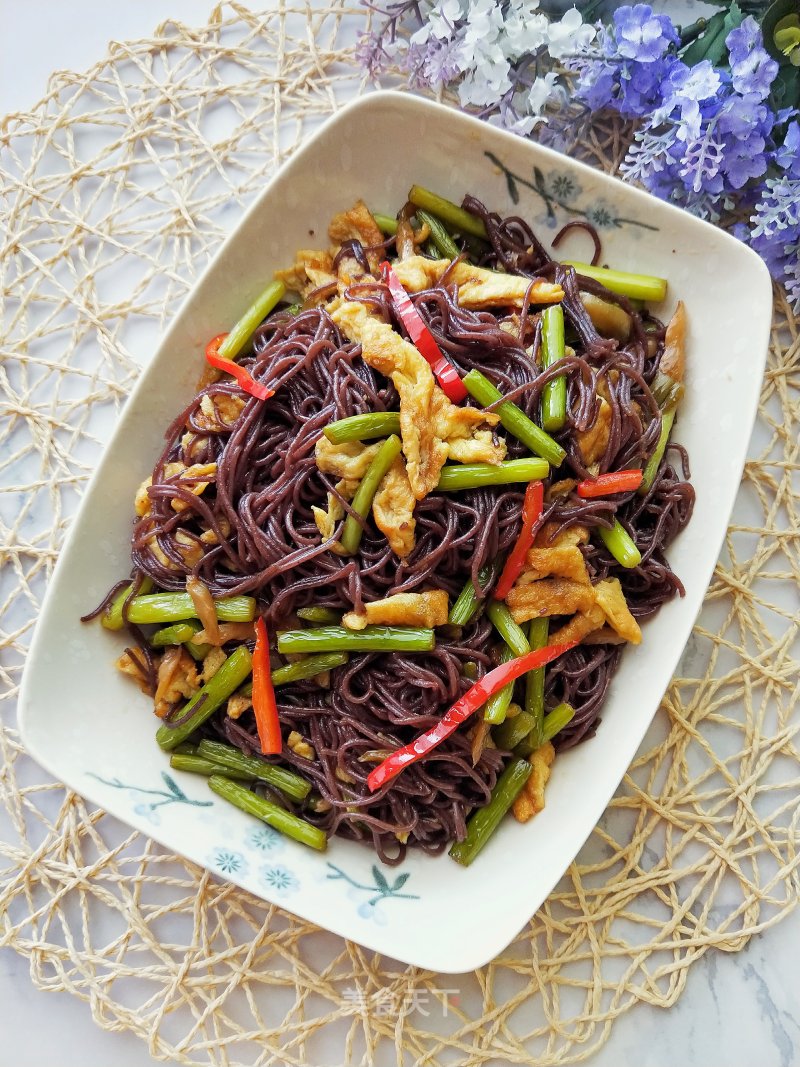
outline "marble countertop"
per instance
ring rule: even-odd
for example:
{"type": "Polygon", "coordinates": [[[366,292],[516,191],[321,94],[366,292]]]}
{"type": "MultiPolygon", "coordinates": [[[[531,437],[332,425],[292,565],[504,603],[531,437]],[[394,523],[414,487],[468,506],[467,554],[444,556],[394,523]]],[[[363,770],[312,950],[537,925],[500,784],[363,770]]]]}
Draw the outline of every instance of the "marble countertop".
{"type": "MultiPolygon", "coordinates": [[[[587,1062],[593,1067],[793,1067],[800,1063],[800,996],[796,947],[800,942],[800,909],[778,926],[754,937],[744,950],[734,955],[711,951],[691,968],[685,990],[674,1006],[667,1010],[638,1005],[615,1023],[607,1044],[587,1062]]],[[[27,109],[44,93],[48,76],[53,69],[84,69],[104,53],[109,39],[132,39],[146,34],[167,16],[195,23],[205,22],[211,6],[208,0],[137,0],[136,4],[109,4],[104,0],[74,0],[68,5],[55,0],[27,0],[22,4],[4,6],[4,32],[0,38],[0,113],[27,109]]],[[[154,1063],[142,1041],[128,1033],[108,1033],[93,1022],[89,1006],[73,995],[38,991],[31,982],[27,961],[10,950],[0,948],[0,1067],[108,1067],[146,1067],[154,1063]]],[[[332,1044],[321,1067],[343,1067],[341,1048],[332,1044]]]]}

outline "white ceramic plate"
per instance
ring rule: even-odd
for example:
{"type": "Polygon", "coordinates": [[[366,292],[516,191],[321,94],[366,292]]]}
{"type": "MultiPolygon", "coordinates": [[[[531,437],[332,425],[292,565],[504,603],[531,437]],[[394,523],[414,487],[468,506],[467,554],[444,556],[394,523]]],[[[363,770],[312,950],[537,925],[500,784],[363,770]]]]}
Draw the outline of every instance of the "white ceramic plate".
{"type": "Polygon", "coordinates": [[[33,641],[21,692],[21,728],[28,750],[56,777],[162,844],[257,894],[345,937],[409,963],[452,974],[482,965],[502,950],[542,903],[600,817],[652,719],[692,627],[718,554],[741,474],[764,366],[770,321],[771,289],[767,271],[757,255],[719,230],[581,164],[441,106],[401,93],[377,93],[360,99],[331,119],[273,179],[230,236],[177,316],[126,408],[62,552],[33,641]],[[375,210],[394,213],[415,181],[458,201],[468,190],[502,213],[519,212],[546,239],[569,217],[587,217],[602,231],[604,260],[621,268],[669,278],[668,315],[678,295],[686,302],[691,327],[688,386],[675,437],[689,449],[697,501],[693,521],[670,550],[671,563],[686,585],[687,597],[670,603],[646,626],[642,647],[627,650],[612,686],[597,737],[557,759],[544,812],[526,826],[508,819],[474,865],[465,871],[445,855],[436,859],[411,854],[399,869],[383,868],[363,845],[334,839],[323,856],[285,839],[209,794],[204,779],[169,772],[168,757],[156,747],[151,703],[114,670],[122,639],[77,621],[129,567],[128,550],[134,492],[160,452],[163,430],[194,393],[205,341],[227,327],[278,268],[292,263],[294,250],[310,245],[309,227],[322,239],[330,217],[362,196],[375,210]]]}

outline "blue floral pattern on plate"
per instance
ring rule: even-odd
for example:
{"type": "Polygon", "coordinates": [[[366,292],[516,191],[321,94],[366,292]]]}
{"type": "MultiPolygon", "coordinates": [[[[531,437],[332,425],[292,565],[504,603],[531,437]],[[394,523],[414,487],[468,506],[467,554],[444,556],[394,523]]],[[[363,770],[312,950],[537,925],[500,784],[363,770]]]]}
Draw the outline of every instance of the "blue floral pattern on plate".
{"type": "Polygon", "coordinates": [[[391,899],[419,900],[419,895],[399,891],[404,887],[410,876],[409,872],[400,872],[391,884],[377,865],[373,864],[371,870],[373,884],[365,884],[357,881],[336,865],[328,862],[327,865],[330,870],[327,876],[328,880],[344,880],[349,886],[348,897],[358,903],[357,913],[361,918],[375,921],[379,925],[386,925],[390,919],[382,904],[391,899]],[[364,893],[369,894],[365,899],[364,893]]]}
{"type": "Polygon", "coordinates": [[[188,797],[171,775],[162,770],[161,776],[166,788],[161,790],[139,786],[123,782],[118,778],[107,779],[88,771],[89,776],[104,784],[113,788],[127,790],[133,798],[144,796],[154,797],[159,799],[149,801],[141,800],[132,807],[135,813],[147,819],[152,825],[158,825],[160,818],[158,809],[175,804],[180,804],[197,807],[213,807],[213,801],[196,800],[188,797]]]}
{"type": "Polygon", "coordinates": [[[511,170],[492,151],[485,151],[484,155],[504,174],[510,198],[515,205],[520,201],[520,185],[530,189],[542,200],[546,211],[545,224],[554,229],[557,224],[557,209],[574,219],[584,219],[597,228],[610,229],[630,226],[653,231],[659,230],[657,226],[632,218],[618,215],[613,208],[601,201],[584,204],[578,203],[583,191],[574,175],[568,171],[551,173],[546,177],[540,167],[534,165],[530,179],[511,170]]]}
{"type": "Polygon", "coordinates": [[[276,865],[265,865],[260,872],[261,881],[277,895],[282,897],[290,895],[300,887],[299,880],[293,872],[284,866],[276,865]]]}
{"type": "Polygon", "coordinates": [[[208,865],[220,873],[227,876],[248,874],[249,868],[248,862],[242,853],[224,846],[218,846],[211,854],[208,861],[208,865]]]}
{"type": "Polygon", "coordinates": [[[276,852],[283,848],[286,842],[285,837],[268,825],[256,825],[248,830],[245,839],[245,845],[257,852],[276,852]]]}

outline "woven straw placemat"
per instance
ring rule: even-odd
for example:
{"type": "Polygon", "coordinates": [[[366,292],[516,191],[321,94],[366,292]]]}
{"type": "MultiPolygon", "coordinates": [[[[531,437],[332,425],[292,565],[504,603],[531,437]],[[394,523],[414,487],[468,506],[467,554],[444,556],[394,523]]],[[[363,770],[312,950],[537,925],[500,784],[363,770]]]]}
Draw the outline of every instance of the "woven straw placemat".
{"type": "MultiPolygon", "coordinates": [[[[4,692],[0,710],[0,943],[29,958],[33,982],[41,989],[68,990],[87,1000],[100,1026],[140,1034],[154,1055],[192,1064],[447,1063],[572,1063],[586,1057],[606,1039],[616,1018],[640,1001],[669,1006],[680,996],[691,964],[710,948],[736,951],[797,903],[798,757],[796,734],[798,539],[798,324],[777,292],[772,345],[756,430],[734,519],[698,625],[652,729],[606,815],[545,906],[500,959],[473,975],[441,977],[395,964],[328,935],[168,854],[54,782],[24,754],[15,727],[15,698],[29,637],[66,526],[142,361],[215,247],[266,178],[312,126],[360,86],[351,47],[363,15],[338,1],[324,7],[282,6],[263,15],[226,4],[199,30],[167,22],[150,39],[112,46],[108,57],[84,74],[55,75],[47,96],[30,114],[9,117],[2,126],[0,177],[3,199],[0,353],[0,671],[4,692]]],[[[591,131],[581,153],[612,171],[625,149],[619,126],[591,131]]]]}

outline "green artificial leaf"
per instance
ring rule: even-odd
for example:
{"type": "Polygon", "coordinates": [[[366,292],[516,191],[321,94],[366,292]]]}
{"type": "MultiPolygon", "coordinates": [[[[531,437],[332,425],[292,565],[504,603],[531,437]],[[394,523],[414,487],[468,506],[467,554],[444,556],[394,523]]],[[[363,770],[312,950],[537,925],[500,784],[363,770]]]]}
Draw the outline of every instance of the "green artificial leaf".
{"type": "Polygon", "coordinates": [[[706,59],[713,65],[718,65],[726,54],[726,39],[729,33],[743,22],[745,17],[739,4],[734,0],[725,11],[719,11],[709,19],[705,31],[691,42],[683,53],[681,58],[689,66],[693,66],[706,59]]]}
{"type": "Polygon", "coordinates": [[[726,15],[726,19],[727,33],[741,25],[745,18],[745,14],[737,1],[733,0],[726,15]]]}
{"type": "Polygon", "coordinates": [[[407,872],[399,874],[391,887],[391,892],[396,893],[403,887],[410,876],[411,875],[407,872]]]}
{"type": "Polygon", "coordinates": [[[761,24],[765,49],[782,67],[793,66],[793,58],[797,50],[786,56],[775,40],[775,33],[780,23],[794,15],[800,16],[800,0],[776,0],[768,8],[763,17],[761,24]]]}
{"type": "Polygon", "coordinates": [[[725,16],[721,32],[715,40],[706,57],[714,65],[718,65],[723,58],[727,56],[726,38],[730,32],[740,26],[744,20],[745,16],[738,3],[734,0],[725,16]]]}
{"type": "MultiPolygon", "coordinates": [[[[770,0],[741,0],[740,6],[745,15],[752,15],[758,19],[770,5],[770,0]]],[[[704,0],[711,6],[725,8],[729,7],[729,0],[704,0]]]]}
{"type": "Polygon", "coordinates": [[[725,12],[718,12],[709,19],[705,30],[690,43],[683,53],[681,57],[687,66],[693,66],[705,58],[708,47],[721,31],[724,24],[725,12]]]}
{"type": "Polygon", "coordinates": [[[786,108],[795,108],[800,106],[800,71],[792,65],[781,66],[772,85],[769,103],[773,110],[777,111],[786,108]]]}

